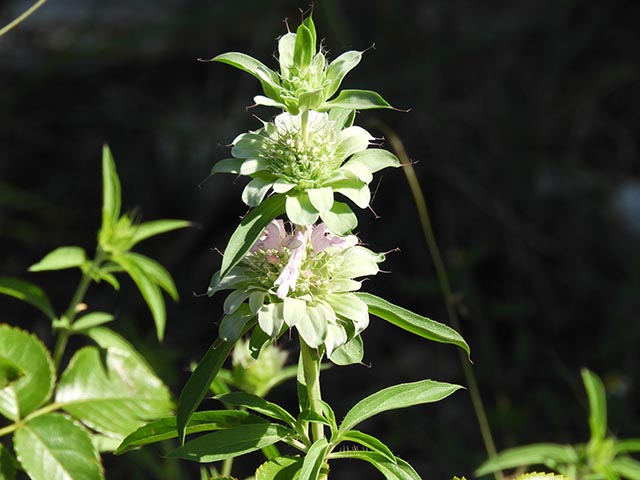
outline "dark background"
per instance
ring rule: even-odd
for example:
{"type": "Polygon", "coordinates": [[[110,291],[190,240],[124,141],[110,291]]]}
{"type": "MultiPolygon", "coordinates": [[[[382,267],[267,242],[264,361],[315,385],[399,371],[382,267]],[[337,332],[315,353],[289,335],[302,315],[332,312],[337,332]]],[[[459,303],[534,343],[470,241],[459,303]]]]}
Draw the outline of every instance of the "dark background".
{"type": "MultiPolygon", "coordinates": [[[[609,393],[610,427],[617,436],[640,436],[639,352],[640,326],[640,166],[638,160],[639,110],[640,6],[635,0],[383,1],[317,0],[313,18],[331,56],[376,44],[342,86],[377,90],[393,104],[411,112],[376,111],[360,113],[356,122],[381,137],[373,122],[383,122],[400,135],[420,177],[458,303],[464,336],[471,346],[475,370],[499,449],[535,441],[576,442],[587,440],[586,402],[579,376],[580,367],[589,367],[604,378],[609,393]]],[[[100,154],[103,141],[112,147],[123,186],[123,206],[137,211],[143,220],[177,217],[194,221],[199,227],[147,241],[139,249],[162,262],[173,274],[182,297],[179,305],[169,304],[166,342],[158,347],[147,308],[130,281],[117,293],[102,285],[92,287],[87,298],[90,307],[118,313],[115,327],[138,345],[176,394],[186,381],[189,362],[198,360],[215,337],[222,298],[198,297],[221,262],[219,254],[246,209],[239,198],[244,182],[223,175],[204,182],[213,163],[230,155],[227,146],[239,132],[261,127],[252,114],[268,119],[277,111],[266,109],[245,110],[260,87],[255,79],[226,65],[196,62],[230,50],[248,53],[275,68],[276,37],[286,32],[285,17],[294,29],[306,4],[289,1],[117,0],[51,0],[36,14],[0,41],[0,273],[42,284],[59,310],[66,306],[78,280],[78,272],[26,274],[28,266],[59,245],[80,245],[92,251],[100,217],[100,154]]],[[[376,251],[401,250],[388,256],[383,273],[366,283],[366,289],[432,318],[447,322],[444,305],[405,176],[399,171],[383,171],[372,206],[376,213],[360,211],[358,233],[376,251]]],[[[381,437],[426,478],[446,479],[455,474],[469,476],[485,456],[467,391],[439,403],[386,414],[363,425],[363,429],[381,437]]],[[[324,395],[340,416],[357,400],[383,386],[426,378],[464,384],[455,347],[428,343],[375,319],[364,335],[367,365],[331,369],[323,375],[324,395]]],[[[193,465],[167,463],[149,449],[117,458],[106,454],[107,478],[198,478],[193,465]]],[[[1,321],[33,329],[46,341],[50,329],[36,311],[4,296],[0,301],[1,321]]],[[[373,470],[347,462],[333,462],[335,480],[375,477],[373,470]]],[[[4,25],[31,2],[7,0],[0,4],[0,23],[4,25]]],[[[273,398],[294,408],[292,384],[275,391],[273,398]]]]}

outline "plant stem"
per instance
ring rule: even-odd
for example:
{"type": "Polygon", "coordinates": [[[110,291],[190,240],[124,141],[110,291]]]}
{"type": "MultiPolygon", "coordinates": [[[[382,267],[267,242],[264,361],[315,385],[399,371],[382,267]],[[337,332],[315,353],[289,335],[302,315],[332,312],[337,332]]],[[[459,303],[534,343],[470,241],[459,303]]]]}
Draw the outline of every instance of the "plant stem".
{"type": "Polygon", "coordinates": [[[233,458],[226,458],[223,462],[221,469],[221,476],[224,477],[229,477],[231,473],[233,462],[233,458]]]}
{"type": "MultiPolygon", "coordinates": [[[[447,313],[452,327],[461,334],[461,326],[457,314],[454,296],[452,292],[447,271],[436,240],[426,201],[413,167],[402,142],[396,133],[385,125],[378,123],[378,127],[382,129],[390,142],[392,147],[400,160],[409,185],[419,214],[420,220],[425,237],[436,271],[441,291],[445,301],[447,313]]],[[[458,348],[461,363],[485,447],[489,458],[494,458],[497,454],[491,430],[480,394],[476,378],[473,369],[464,352],[458,348]]],[[[496,480],[504,480],[504,474],[499,471],[494,473],[496,480]]]]}
{"type": "Polygon", "coordinates": [[[32,419],[45,414],[57,410],[61,408],[61,404],[54,402],[39,409],[31,413],[22,419],[19,420],[10,425],[4,427],[0,429],[0,437],[13,432],[32,419]]]}
{"type": "MultiPolygon", "coordinates": [[[[301,339],[300,341],[301,351],[301,358],[303,367],[304,377],[310,411],[322,415],[320,383],[320,367],[321,359],[316,352],[301,339]]],[[[324,426],[316,422],[311,422],[312,441],[316,441],[325,437],[324,432],[324,426]]]]}
{"type": "Polygon", "coordinates": [[[62,329],[57,338],[54,350],[54,363],[56,370],[59,368],[70,334],[69,329],[73,323],[78,312],[77,307],[82,301],[92,280],[91,274],[95,271],[98,270],[104,259],[104,253],[98,248],[96,256],[88,269],[84,272],[77,288],[67,309],[61,318],[66,321],[66,328],[62,329]]]}
{"type": "Polygon", "coordinates": [[[44,4],[48,0],[38,0],[29,8],[19,16],[11,22],[3,27],[0,31],[0,36],[1,36],[7,33],[26,19],[44,4]]]}
{"type": "Polygon", "coordinates": [[[308,141],[308,124],[309,110],[304,110],[301,115],[301,129],[302,137],[305,143],[308,141]]]}

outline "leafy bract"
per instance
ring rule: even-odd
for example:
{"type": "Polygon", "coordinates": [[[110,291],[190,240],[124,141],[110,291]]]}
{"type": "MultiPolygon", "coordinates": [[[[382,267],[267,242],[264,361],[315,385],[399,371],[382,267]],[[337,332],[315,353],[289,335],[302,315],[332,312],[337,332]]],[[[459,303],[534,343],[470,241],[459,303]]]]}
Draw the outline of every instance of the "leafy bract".
{"type": "Polygon", "coordinates": [[[36,337],[24,331],[5,325],[0,325],[0,355],[4,360],[5,365],[10,364],[12,370],[20,376],[0,390],[0,413],[11,420],[19,420],[39,407],[50,397],[53,388],[55,373],[52,360],[48,351],[36,337]]]}
{"type": "Polygon", "coordinates": [[[356,110],[362,110],[384,108],[393,108],[381,95],[375,92],[366,90],[342,90],[335,99],[326,102],[320,107],[319,111],[325,111],[334,108],[340,108],[356,110]]]}
{"type": "Polygon", "coordinates": [[[5,294],[26,302],[37,308],[51,319],[55,319],[55,314],[48,298],[41,288],[29,282],[20,279],[7,277],[0,277],[0,294],[5,294]]]}
{"type": "Polygon", "coordinates": [[[446,325],[427,318],[395,305],[377,296],[367,293],[356,293],[355,295],[368,305],[369,313],[389,322],[405,330],[427,339],[438,342],[451,344],[461,347],[469,356],[470,352],[469,346],[459,333],[450,327],[446,325]]]}
{"type": "Polygon", "coordinates": [[[421,404],[434,402],[444,399],[462,387],[457,385],[428,380],[423,380],[416,382],[396,385],[379,391],[361,400],[348,411],[340,425],[339,434],[346,432],[365,420],[385,411],[404,408],[421,404]]]}
{"type": "Polygon", "coordinates": [[[124,437],[138,428],[146,421],[165,416],[171,412],[172,404],[168,390],[140,355],[132,348],[123,348],[121,343],[109,345],[103,353],[97,347],[86,347],[75,353],[67,369],[61,376],[56,393],[56,401],[66,411],[93,429],[105,434],[118,437],[124,437]]]}
{"type": "Polygon", "coordinates": [[[104,478],[102,468],[98,454],[93,445],[87,431],[67,417],[55,413],[35,417],[23,425],[15,432],[14,443],[18,459],[30,478],[34,480],[99,480],[104,478]]]}
{"type": "Polygon", "coordinates": [[[203,435],[193,440],[187,442],[181,447],[169,453],[169,458],[178,458],[205,463],[223,460],[255,451],[278,442],[294,434],[292,431],[280,425],[264,422],[266,423],[244,425],[203,435]]]}

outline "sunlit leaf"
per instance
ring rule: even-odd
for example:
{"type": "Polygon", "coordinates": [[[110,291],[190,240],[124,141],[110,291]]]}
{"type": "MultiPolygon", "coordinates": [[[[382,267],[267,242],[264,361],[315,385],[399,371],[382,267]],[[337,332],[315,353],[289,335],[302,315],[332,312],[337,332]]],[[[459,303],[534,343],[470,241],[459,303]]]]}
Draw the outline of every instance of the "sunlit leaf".
{"type": "Polygon", "coordinates": [[[322,105],[321,110],[324,111],[337,107],[341,108],[357,110],[362,110],[384,108],[393,108],[385,99],[376,92],[365,90],[342,90],[335,99],[326,102],[322,105]]]}
{"type": "Polygon", "coordinates": [[[29,271],[35,272],[42,271],[68,269],[68,268],[81,267],[86,260],[86,254],[84,249],[74,246],[70,246],[68,247],[59,247],[48,254],[41,260],[29,268],[29,271]]]}
{"type": "Polygon", "coordinates": [[[114,320],[114,315],[104,312],[91,312],[77,319],[73,324],[71,328],[74,331],[80,331],[99,326],[114,320]]]}
{"type": "Polygon", "coordinates": [[[265,94],[270,98],[276,100],[280,99],[279,92],[279,81],[278,74],[264,65],[263,63],[246,54],[235,52],[229,52],[217,56],[209,60],[227,64],[244,71],[250,74],[260,81],[265,94]]]}
{"type": "Polygon", "coordinates": [[[233,392],[217,396],[216,399],[230,406],[235,406],[244,407],[275,419],[280,420],[293,426],[296,422],[295,418],[283,408],[258,396],[243,392],[233,392]]]}
{"type": "Polygon", "coordinates": [[[525,446],[517,447],[505,450],[499,453],[493,458],[488,460],[484,463],[476,470],[475,475],[480,476],[501,470],[532,465],[545,465],[551,468],[560,464],[575,464],[578,460],[578,456],[576,452],[572,447],[558,444],[532,444],[525,446]]]}
{"type": "Polygon", "coordinates": [[[606,435],[607,423],[606,396],[604,386],[599,377],[587,369],[582,369],[581,373],[586,392],[588,397],[589,405],[589,423],[592,441],[604,439],[606,435]]]}
{"type": "Polygon", "coordinates": [[[357,218],[348,205],[342,202],[335,201],[333,204],[331,209],[321,215],[322,220],[323,220],[332,232],[338,235],[344,235],[352,231],[357,225],[357,218]]]}
{"type": "Polygon", "coordinates": [[[169,272],[158,262],[146,256],[132,252],[127,253],[127,259],[132,262],[142,271],[148,276],[170,296],[174,301],[178,300],[179,296],[173,280],[169,272]]]}
{"type": "Polygon", "coordinates": [[[357,335],[344,344],[334,350],[329,357],[330,360],[337,365],[343,366],[361,363],[364,355],[364,345],[361,337],[357,335]]]}
{"type": "Polygon", "coordinates": [[[56,317],[48,298],[41,288],[29,282],[20,279],[7,277],[0,277],[0,294],[5,294],[26,302],[39,309],[52,320],[56,317]]]}
{"type": "Polygon", "coordinates": [[[96,480],[104,478],[99,456],[92,443],[87,431],[71,420],[60,414],[51,413],[33,418],[19,428],[14,435],[14,444],[17,456],[21,464],[31,479],[36,480],[96,480]]]}
{"type": "Polygon", "coordinates": [[[0,354],[3,358],[5,363],[10,362],[12,369],[19,371],[20,377],[0,390],[0,413],[11,420],[17,420],[32,412],[49,399],[53,388],[55,376],[54,366],[48,351],[40,341],[33,335],[21,330],[5,325],[0,325],[0,354]]]}
{"type": "Polygon", "coordinates": [[[114,159],[108,145],[103,145],[102,158],[103,194],[102,216],[103,215],[102,230],[108,225],[117,223],[120,215],[121,201],[121,197],[120,182],[116,170],[114,159]]]}
{"type": "Polygon", "coordinates": [[[329,447],[328,442],[326,438],[320,438],[313,443],[305,455],[300,473],[299,480],[319,480],[321,469],[325,462],[325,457],[329,447]]]}
{"type": "Polygon", "coordinates": [[[385,456],[377,452],[371,451],[347,450],[332,454],[334,458],[355,459],[365,461],[369,463],[382,473],[387,480],[422,480],[415,470],[405,461],[396,457],[394,462],[390,460],[385,456]]]}
{"type": "Polygon", "coordinates": [[[188,227],[192,225],[191,222],[183,220],[167,219],[160,220],[150,221],[136,225],[135,232],[131,241],[131,247],[144,240],[151,237],[175,230],[188,227]]]}
{"type": "Polygon", "coordinates": [[[382,455],[389,461],[395,464],[397,463],[396,458],[388,447],[378,439],[365,433],[355,430],[349,430],[341,435],[342,441],[347,441],[356,443],[382,455]]]}
{"type": "Polygon", "coordinates": [[[256,471],[255,480],[278,480],[293,479],[297,473],[301,469],[303,460],[298,457],[291,457],[279,456],[281,457],[274,458],[262,464],[256,471]]]}

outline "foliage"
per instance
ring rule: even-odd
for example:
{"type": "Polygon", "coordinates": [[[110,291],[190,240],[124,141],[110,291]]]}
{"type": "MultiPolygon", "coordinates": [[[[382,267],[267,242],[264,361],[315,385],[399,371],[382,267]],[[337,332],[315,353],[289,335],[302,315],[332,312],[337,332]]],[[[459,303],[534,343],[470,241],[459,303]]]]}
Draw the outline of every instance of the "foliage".
{"type": "MultiPolygon", "coordinates": [[[[640,463],[627,454],[640,452],[640,439],[620,440],[607,435],[607,413],[605,388],[599,377],[587,369],[581,371],[589,405],[589,418],[590,440],[585,444],[570,445],[548,444],[534,444],[505,450],[486,462],[477,469],[476,474],[483,475],[499,470],[543,464],[548,468],[556,471],[569,478],[576,480],[613,480],[622,479],[635,480],[640,479],[640,463]]],[[[532,473],[532,476],[522,478],[537,478],[532,473]]]]}
{"type": "Polygon", "coordinates": [[[174,409],[170,392],[139,352],[119,334],[103,325],[116,319],[107,312],[88,311],[81,305],[89,284],[104,281],[117,290],[120,284],[115,274],[128,273],[136,283],[152,312],[158,337],[162,337],[165,321],[165,309],[161,288],[177,301],[177,291],[169,273],[154,260],[130,250],[143,239],[189,225],[182,220],[162,220],[137,224],[129,214],[121,215],[120,183],[109,147],[103,148],[103,199],[102,220],[95,257],[90,260],[84,249],[74,246],[57,248],[28,269],[33,272],[79,268],[82,273],[80,283],[66,311],[57,315],[44,291],[30,282],[13,278],[0,278],[0,293],[18,298],[40,310],[50,321],[57,338],[53,355],[34,334],[5,324],[0,324],[0,414],[11,422],[0,430],[0,437],[13,434],[12,443],[3,444],[0,466],[4,478],[13,479],[17,470],[24,470],[33,480],[59,478],[86,480],[105,478],[99,451],[113,451],[123,438],[146,422],[168,415],[174,409]],[[73,352],[66,368],[62,362],[68,340],[71,335],[83,336],[90,344],[73,352]]]}

